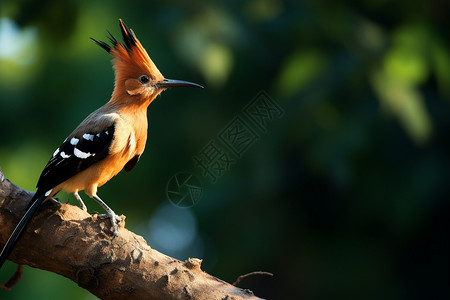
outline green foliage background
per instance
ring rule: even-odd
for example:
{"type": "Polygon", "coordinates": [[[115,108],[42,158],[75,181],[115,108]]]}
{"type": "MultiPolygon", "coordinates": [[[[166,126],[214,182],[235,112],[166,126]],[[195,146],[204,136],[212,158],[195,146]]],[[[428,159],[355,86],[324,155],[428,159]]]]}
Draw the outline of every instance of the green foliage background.
{"type": "MultiPolygon", "coordinates": [[[[449,3],[445,1],[306,1],[284,0],[216,1],[23,1],[2,0],[0,7],[0,165],[7,178],[24,188],[33,190],[41,171],[53,152],[82,119],[110,98],[114,79],[109,56],[87,38],[106,40],[106,28],[119,37],[117,18],[122,18],[135,32],[163,74],[168,77],[197,82],[205,86],[205,90],[177,89],[164,92],[149,108],[149,142],[139,164],[130,174],[121,173],[99,190],[99,194],[115,211],[127,215],[127,228],[144,235],[151,246],[180,259],[203,257],[203,269],[231,283],[240,275],[257,270],[275,273],[274,278],[256,277],[243,281],[242,286],[253,290],[258,296],[273,299],[449,299],[450,244],[449,239],[449,161],[450,97],[449,3]],[[265,90],[286,112],[281,119],[274,120],[253,146],[213,184],[194,164],[192,158],[222,130],[260,90],[265,90]],[[166,211],[168,225],[181,221],[177,216],[189,216],[193,237],[187,246],[176,252],[157,247],[158,242],[148,233],[157,212],[166,211]],[[202,181],[203,197],[193,208],[183,210],[170,205],[165,194],[168,181],[177,171],[194,171],[202,181]],[[5,39],[5,25],[15,28],[14,39],[5,39]]],[[[1,299],[90,299],[94,297],[70,281],[57,275],[26,267],[23,279],[11,292],[0,291],[1,299]]],[[[0,272],[0,279],[4,282],[16,266],[9,261],[0,272]]],[[[99,210],[91,200],[84,197],[90,211],[99,210]]],[[[62,201],[72,196],[60,194],[62,201]]]]}

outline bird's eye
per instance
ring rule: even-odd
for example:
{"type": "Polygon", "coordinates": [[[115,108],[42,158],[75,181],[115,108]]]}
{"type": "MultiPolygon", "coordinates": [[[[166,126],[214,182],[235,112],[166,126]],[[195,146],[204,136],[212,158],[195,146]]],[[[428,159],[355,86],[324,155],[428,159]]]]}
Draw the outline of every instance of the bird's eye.
{"type": "Polygon", "coordinates": [[[138,78],[140,82],[144,84],[149,82],[150,81],[148,76],[147,75],[143,75],[138,78]]]}

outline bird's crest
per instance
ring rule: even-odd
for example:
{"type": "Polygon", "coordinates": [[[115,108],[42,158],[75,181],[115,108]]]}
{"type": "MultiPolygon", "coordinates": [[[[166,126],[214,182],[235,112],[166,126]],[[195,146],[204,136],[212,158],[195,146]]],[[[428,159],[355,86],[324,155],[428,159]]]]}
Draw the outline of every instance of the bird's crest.
{"type": "Polygon", "coordinates": [[[96,39],[91,38],[92,40],[114,57],[114,67],[116,70],[117,81],[121,81],[121,77],[124,79],[132,77],[137,77],[144,74],[148,75],[152,80],[156,80],[158,81],[164,79],[164,78],[156,66],[150,58],[146,51],[131,29],[120,19],[119,20],[120,28],[122,33],[123,43],[120,43],[108,30],[111,46],[105,42],[94,40],[96,39]]]}

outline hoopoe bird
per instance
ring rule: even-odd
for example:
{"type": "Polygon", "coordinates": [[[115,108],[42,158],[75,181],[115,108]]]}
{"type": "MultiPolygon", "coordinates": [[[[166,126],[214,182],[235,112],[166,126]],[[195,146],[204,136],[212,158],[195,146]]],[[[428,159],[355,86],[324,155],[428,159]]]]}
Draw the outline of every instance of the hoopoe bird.
{"type": "Polygon", "coordinates": [[[90,38],[113,57],[113,64],[115,71],[115,86],[110,101],[92,113],[72,132],[55,152],[45,167],[37,183],[37,190],[30,202],[28,209],[14,230],[0,254],[0,267],[2,266],[29,222],[42,203],[62,190],[74,194],[82,209],[86,212],[86,207],[78,192],[83,191],[101,205],[106,211],[105,217],[110,219],[114,236],[118,233],[117,225],[122,219],[98,197],[97,190],[123,169],[128,172],[134,168],[145,148],[147,137],[147,109],[150,103],[165,89],[173,87],[203,87],[197,84],[186,81],[167,79],[162,75],[132,31],[119,19],[120,27],[124,43],[119,43],[110,32],[109,38],[112,45],[90,38]]]}

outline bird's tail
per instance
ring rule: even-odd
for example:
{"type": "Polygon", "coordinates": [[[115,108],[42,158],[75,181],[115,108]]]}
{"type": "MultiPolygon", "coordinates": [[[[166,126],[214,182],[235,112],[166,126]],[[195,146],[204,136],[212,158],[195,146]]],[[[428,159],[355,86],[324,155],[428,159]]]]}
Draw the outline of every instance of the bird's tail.
{"type": "Polygon", "coordinates": [[[37,210],[45,199],[48,198],[44,195],[40,195],[36,193],[30,201],[30,205],[26,212],[16,227],[6,243],[0,255],[0,268],[1,268],[20,237],[33,216],[34,216],[37,210]]]}

